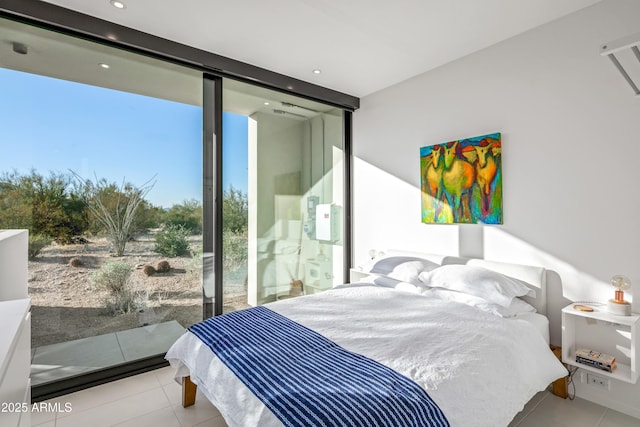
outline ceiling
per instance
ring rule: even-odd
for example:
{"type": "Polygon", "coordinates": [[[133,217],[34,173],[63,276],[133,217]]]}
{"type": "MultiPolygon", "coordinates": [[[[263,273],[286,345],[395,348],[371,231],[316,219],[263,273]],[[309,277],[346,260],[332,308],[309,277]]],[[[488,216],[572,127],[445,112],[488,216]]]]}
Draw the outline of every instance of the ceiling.
{"type": "Polygon", "coordinates": [[[123,0],[125,9],[115,9],[108,0],[47,0],[54,4],[158,36],[352,95],[362,97],[598,2],[599,0],[276,0],[196,0],[182,1],[156,0],[123,0]],[[321,69],[321,74],[314,74],[313,69],[321,69]]]}
{"type": "MultiPolygon", "coordinates": [[[[202,106],[203,80],[201,71],[98,43],[10,20],[0,18],[0,69],[3,68],[95,86],[194,105],[202,106]],[[16,42],[25,50],[21,53],[15,50],[16,42]],[[103,68],[102,64],[108,64],[108,68],[103,68]]],[[[223,91],[225,111],[249,116],[257,112],[281,116],[294,120],[304,120],[319,113],[334,114],[335,107],[299,97],[288,93],[280,92],[226,78],[223,91]]]]}

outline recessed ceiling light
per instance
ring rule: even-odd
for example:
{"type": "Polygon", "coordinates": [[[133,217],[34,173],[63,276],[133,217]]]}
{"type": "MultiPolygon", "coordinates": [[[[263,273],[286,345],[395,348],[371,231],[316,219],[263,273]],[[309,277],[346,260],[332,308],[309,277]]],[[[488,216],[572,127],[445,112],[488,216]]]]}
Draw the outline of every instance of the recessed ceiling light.
{"type": "Polygon", "coordinates": [[[267,100],[266,102],[265,100],[264,105],[269,105],[270,104],[267,100]]]}
{"type": "Polygon", "coordinates": [[[108,64],[104,63],[100,63],[99,66],[105,69],[109,69],[111,67],[108,64]]]}
{"type": "Polygon", "coordinates": [[[313,72],[315,74],[320,74],[323,72],[319,69],[314,69],[313,72]]]}
{"type": "Polygon", "coordinates": [[[125,4],[122,2],[115,0],[111,0],[110,3],[110,4],[116,8],[120,9],[124,9],[125,8],[125,4]]]}

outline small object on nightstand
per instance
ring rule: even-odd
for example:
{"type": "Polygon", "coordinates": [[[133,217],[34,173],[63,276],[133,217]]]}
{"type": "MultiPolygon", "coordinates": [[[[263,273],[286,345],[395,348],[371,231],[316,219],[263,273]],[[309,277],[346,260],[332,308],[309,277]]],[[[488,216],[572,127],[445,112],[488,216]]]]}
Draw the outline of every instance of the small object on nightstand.
{"type": "Polygon", "coordinates": [[[624,290],[628,289],[631,285],[630,279],[624,276],[616,275],[611,278],[611,285],[616,289],[615,294],[615,298],[608,301],[607,308],[610,313],[619,315],[630,316],[631,314],[631,304],[627,301],[624,300],[624,290]]]}
{"type": "Polygon", "coordinates": [[[609,372],[614,372],[617,366],[615,357],[607,354],[584,348],[580,348],[576,350],[576,362],[609,372]]]}
{"type": "Polygon", "coordinates": [[[594,310],[592,307],[584,305],[577,304],[573,306],[574,308],[574,309],[585,312],[593,312],[594,310]]]}

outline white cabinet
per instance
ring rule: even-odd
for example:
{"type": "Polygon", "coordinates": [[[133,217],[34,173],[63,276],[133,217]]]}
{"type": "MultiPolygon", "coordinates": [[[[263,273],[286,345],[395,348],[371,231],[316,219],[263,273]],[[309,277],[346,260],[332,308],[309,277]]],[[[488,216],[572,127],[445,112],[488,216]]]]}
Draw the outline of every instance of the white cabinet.
{"type": "Polygon", "coordinates": [[[0,402],[3,406],[0,412],[0,425],[9,427],[30,425],[30,384],[29,380],[31,355],[30,344],[31,336],[30,311],[30,299],[25,299],[7,301],[0,301],[0,325],[2,325],[2,334],[0,334],[0,402]]]}
{"type": "Polygon", "coordinates": [[[362,270],[357,268],[351,268],[350,271],[349,282],[351,283],[355,283],[360,281],[371,274],[371,273],[362,270]]]}
{"type": "Polygon", "coordinates": [[[28,270],[28,234],[27,230],[0,230],[0,301],[20,299],[27,298],[28,294],[27,284],[28,270]]]}
{"type": "Polygon", "coordinates": [[[571,304],[562,310],[562,358],[564,363],[607,377],[630,383],[636,383],[640,374],[639,369],[638,326],[640,322],[640,315],[636,314],[625,316],[611,314],[606,311],[606,306],[593,306],[594,312],[581,311],[574,308],[575,304],[571,304]],[[585,348],[614,356],[616,360],[617,368],[611,373],[576,362],[575,354],[577,348],[585,348]]]}
{"type": "Polygon", "coordinates": [[[30,408],[31,398],[30,390],[31,332],[30,301],[28,297],[28,287],[27,283],[28,271],[28,230],[0,230],[0,388],[0,423],[2,427],[31,426],[30,408]]]}

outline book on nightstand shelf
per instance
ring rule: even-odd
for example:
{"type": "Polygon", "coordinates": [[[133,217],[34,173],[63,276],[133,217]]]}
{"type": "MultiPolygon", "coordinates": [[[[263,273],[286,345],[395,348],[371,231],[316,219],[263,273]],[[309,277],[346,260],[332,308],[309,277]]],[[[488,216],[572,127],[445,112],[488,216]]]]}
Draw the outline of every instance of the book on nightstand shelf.
{"type": "Polygon", "coordinates": [[[616,368],[615,357],[610,355],[587,349],[581,348],[576,350],[576,362],[609,372],[613,372],[616,368]]]}

